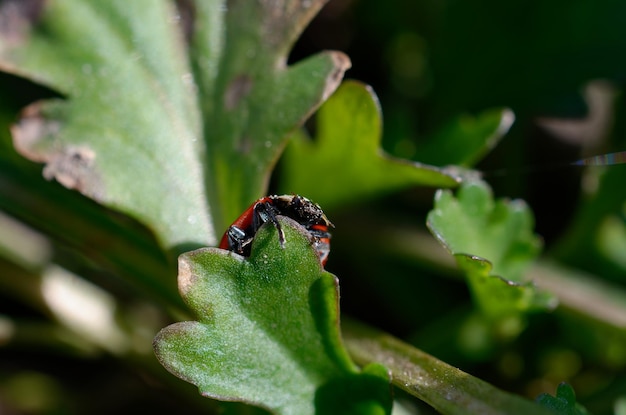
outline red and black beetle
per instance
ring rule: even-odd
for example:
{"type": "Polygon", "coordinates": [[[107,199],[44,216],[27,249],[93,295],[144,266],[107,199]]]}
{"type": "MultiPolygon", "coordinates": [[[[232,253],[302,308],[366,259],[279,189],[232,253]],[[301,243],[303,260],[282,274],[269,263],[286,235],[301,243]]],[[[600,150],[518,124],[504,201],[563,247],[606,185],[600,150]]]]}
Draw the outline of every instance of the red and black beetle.
{"type": "Polygon", "coordinates": [[[276,217],[280,215],[291,218],[306,228],[312,238],[314,247],[318,253],[322,266],[326,265],[330,250],[330,235],[328,228],[333,226],[319,206],[306,198],[298,195],[271,195],[259,199],[244,212],[227,230],[222,237],[219,247],[233,251],[244,256],[249,256],[252,242],[259,228],[265,223],[270,222],[278,229],[280,245],[284,246],[285,240],[283,231],[276,217]]]}

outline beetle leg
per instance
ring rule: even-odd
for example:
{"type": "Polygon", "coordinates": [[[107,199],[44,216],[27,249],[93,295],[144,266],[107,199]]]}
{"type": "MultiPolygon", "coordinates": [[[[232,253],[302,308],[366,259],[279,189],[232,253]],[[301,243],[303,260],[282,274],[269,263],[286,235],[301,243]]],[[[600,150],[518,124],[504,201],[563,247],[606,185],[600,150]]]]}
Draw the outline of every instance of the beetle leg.
{"type": "Polygon", "coordinates": [[[244,245],[246,241],[246,235],[244,231],[240,228],[234,225],[231,225],[228,230],[228,237],[229,245],[235,249],[233,249],[236,253],[243,254],[244,252],[244,245]]]}
{"type": "Polygon", "coordinates": [[[279,236],[279,241],[280,245],[284,250],[285,238],[284,233],[280,224],[277,219],[276,211],[270,204],[266,203],[260,203],[255,206],[254,213],[254,222],[255,234],[258,229],[263,224],[267,222],[271,222],[276,228],[278,232],[279,236]]]}

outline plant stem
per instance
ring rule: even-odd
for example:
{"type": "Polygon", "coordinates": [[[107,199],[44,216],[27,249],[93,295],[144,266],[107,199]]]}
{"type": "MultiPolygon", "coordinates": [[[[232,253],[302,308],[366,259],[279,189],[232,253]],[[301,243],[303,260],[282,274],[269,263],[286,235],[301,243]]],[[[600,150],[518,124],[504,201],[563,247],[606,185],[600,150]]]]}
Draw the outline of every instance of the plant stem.
{"type": "Polygon", "coordinates": [[[424,401],[443,414],[452,415],[478,414],[483,415],[498,414],[519,415],[548,415],[552,412],[529,400],[500,390],[489,384],[441,361],[426,353],[389,335],[351,320],[344,320],[342,324],[344,340],[348,350],[355,362],[362,366],[374,362],[382,363],[391,371],[392,382],[395,386],[424,401]]]}

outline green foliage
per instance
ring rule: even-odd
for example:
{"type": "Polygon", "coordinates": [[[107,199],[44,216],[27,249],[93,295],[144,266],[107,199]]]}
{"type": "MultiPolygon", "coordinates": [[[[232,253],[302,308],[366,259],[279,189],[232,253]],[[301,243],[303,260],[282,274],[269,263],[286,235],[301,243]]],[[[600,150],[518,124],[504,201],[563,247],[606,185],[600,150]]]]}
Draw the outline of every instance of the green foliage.
{"type": "Polygon", "coordinates": [[[268,408],[278,414],[389,414],[391,405],[388,376],[385,368],[367,367],[360,373],[343,348],[339,332],[338,279],[322,269],[317,255],[304,228],[290,220],[280,218],[280,222],[285,233],[285,249],[281,248],[276,228],[268,223],[260,230],[254,241],[249,259],[216,248],[205,248],[182,255],[179,261],[179,288],[182,296],[199,320],[177,323],[162,330],[157,336],[154,343],[157,356],[162,364],[175,375],[198,386],[204,396],[228,400],[239,400],[268,408]]]}
{"type": "Polygon", "coordinates": [[[553,300],[548,294],[537,292],[534,286],[524,281],[524,273],[539,251],[541,246],[539,238],[532,232],[532,214],[526,205],[521,201],[494,200],[489,188],[484,182],[471,180],[461,186],[456,197],[449,191],[439,190],[435,197],[435,206],[428,216],[428,227],[435,236],[454,256],[459,267],[466,275],[475,300],[482,311],[491,319],[502,319],[539,309],[549,309],[554,307],[553,300]]]}
{"type": "Polygon", "coordinates": [[[487,383],[464,372],[384,333],[349,321],[350,332],[346,334],[346,342],[348,349],[357,362],[365,363],[374,360],[387,362],[394,377],[395,384],[400,388],[428,403],[440,413],[457,415],[520,414],[548,415],[550,412],[532,402],[497,389],[487,383]],[[402,360],[396,357],[402,355],[402,360]]]}
{"type": "Polygon", "coordinates": [[[127,212],[155,226],[155,231],[167,247],[185,242],[212,243],[216,239],[214,226],[206,214],[198,215],[209,210],[204,194],[203,173],[198,156],[202,154],[201,133],[201,116],[191,82],[184,82],[190,72],[189,63],[180,56],[185,42],[177,27],[168,21],[174,13],[172,5],[162,1],[155,2],[149,7],[141,2],[107,2],[105,7],[96,7],[91,3],[70,0],[50,3],[43,9],[37,27],[23,27],[25,37],[18,47],[3,48],[2,61],[19,69],[20,73],[59,91],[65,98],[39,102],[20,123],[14,134],[16,148],[31,159],[47,162],[44,174],[101,202],[127,212]],[[142,14],[141,22],[132,17],[142,14]]]}
{"type": "Polygon", "coordinates": [[[537,397],[537,402],[545,407],[550,409],[556,413],[564,415],[589,415],[589,413],[586,409],[576,402],[576,398],[574,390],[568,383],[562,383],[557,387],[556,396],[552,396],[548,394],[543,394],[537,397]]]}
{"type": "Polygon", "coordinates": [[[514,114],[509,109],[488,110],[476,117],[462,116],[448,123],[425,142],[416,151],[422,161],[428,163],[439,166],[454,165],[469,167],[475,164],[493,148],[508,131],[514,121],[514,114]]]}
{"type": "Polygon", "coordinates": [[[538,399],[546,408],[529,399],[565,380],[575,385],[579,401],[595,414],[623,413],[626,355],[624,166],[523,175],[491,176],[487,186],[470,167],[498,170],[575,159],[582,154],[624,150],[623,52],[625,7],[620,1],[478,2],[334,1],[303,31],[327,1],[146,0],[97,2],[0,0],[0,413],[187,413],[236,414],[297,413],[383,414],[391,411],[391,398],[398,399],[393,413],[483,414],[488,413],[584,413],[567,384],[538,399]],[[329,268],[339,279],[322,269],[301,227],[280,218],[288,238],[283,250],[271,225],[258,232],[250,259],[212,248],[224,230],[255,198],[274,191],[303,194],[321,204],[335,225],[329,268]],[[344,49],[356,63],[350,76],[374,84],[377,91],[355,80],[338,85],[351,62],[341,51],[310,54],[323,49],[344,49]],[[342,317],[339,310],[339,280],[344,313],[381,328],[375,330],[342,317]],[[301,125],[321,104],[308,135],[301,125]],[[179,294],[176,289],[176,255],[194,249],[180,256],[179,294]],[[540,241],[535,232],[545,237],[546,252],[538,259],[540,241]],[[499,199],[500,195],[528,199],[528,203],[499,199]],[[591,80],[611,79],[612,87],[591,80]],[[280,169],[273,169],[284,148],[280,169]]]}
{"type": "Polygon", "coordinates": [[[302,8],[295,1],[287,12],[264,2],[250,6],[238,3],[228,6],[229,12],[223,13],[224,1],[192,2],[194,21],[174,22],[181,17],[171,1],[112,1],[104,4],[65,0],[44,5],[35,24],[25,19],[29,10],[5,6],[5,12],[22,24],[6,36],[0,59],[19,73],[63,93],[65,99],[47,100],[32,106],[13,134],[17,150],[33,160],[47,162],[43,175],[148,223],[168,249],[184,244],[207,245],[216,243],[218,235],[238,211],[260,196],[289,131],[293,130],[338,84],[349,62],[341,53],[324,53],[289,68],[281,64],[296,36],[321,3],[302,8]],[[9,41],[9,36],[20,36],[19,44],[9,41]]]}
{"type": "Polygon", "coordinates": [[[288,147],[283,161],[284,177],[280,186],[284,192],[298,192],[307,195],[330,209],[336,206],[417,185],[425,185],[441,187],[449,187],[457,185],[458,179],[434,167],[393,158],[381,152],[380,146],[381,132],[381,119],[378,101],[372,89],[356,81],[347,81],[338,90],[322,107],[316,116],[316,135],[313,141],[301,133],[295,136],[288,147]],[[319,177],[305,172],[333,173],[339,172],[331,182],[320,185],[319,177]]]}

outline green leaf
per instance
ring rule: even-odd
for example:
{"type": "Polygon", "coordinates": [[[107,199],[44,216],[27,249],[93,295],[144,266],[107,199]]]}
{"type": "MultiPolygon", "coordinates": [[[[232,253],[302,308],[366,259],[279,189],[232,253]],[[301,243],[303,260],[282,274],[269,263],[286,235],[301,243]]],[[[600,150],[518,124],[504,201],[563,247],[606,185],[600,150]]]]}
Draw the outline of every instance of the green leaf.
{"type": "Polygon", "coordinates": [[[499,319],[532,310],[550,308],[554,306],[552,298],[546,294],[538,292],[533,285],[524,280],[524,272],[539,252],[541,245],[540,240],[532,231],[533,221],[531,212],[523,201],[494,200],[490,190],[486,183],[476,180],[468,180],[460,188],[456,197],[448,190],[439,190],[435,197],[435,206],[429,214],[427,223],[431,232],[448,251],[453,254],[459,267],[466,275],[474,297],[482,311],[490,317],[499,319]]]}
{"type": "Polygon", "coordinates": [[[195,0],[198,34],[192,45],[195,72],[201,92],[205,139],[208,145],[209,199],[219,201],[213,210],[216,225],[224,229],[253,201],[265,194],[270,174],[291,133],[336,89],[351,62],[344,53],[327,51],[306,59],[290,67],[286,66],[288,55],[298,36],[327,0],[300,1],[294,0],[249,2],[245,1],[209,2],[195,0]]]}
{"type": "Polygon", "coordinates": [[[304,3],[296,1],[269,2],[187,1],[177,9],[174,1],[158,0],[87,2],[79,0],[60,0],[52,2],[28,3],[4,2],[0,10],[13,23],[0,30],[0,64],[2,68],[46,85],[62,93],[66,99],[45,100],[30,106],[13,132],[15,147],[30,159],[46,163],[43,174],[148,224],[166,247],[215,244],[218,233],[253,200],[264,192],[270,170],[284,145],[288,132],[296,128],[337,85],[349,63],[344,54],[329,52],[313,57],[288,69],[285,63],[291,46],[305,25],[325,2],[321,0],[304,3]]]}
{"type": "Polygon", "coordinates": [[[460,116],[448,123],[427,140],[425,144],[418,148],[417,153],[421,161],[427,163],[439,166],[452,165],[458,165],[468,167],[474,164],[490,151],[509,130],[515,119],[513,112],[508,109],[487,110],[475,117],[464,115],[460,116]]]}
{"type": "Polygon", "coordinates": [[[566,415],[589,415],[589,412],[582,406],[576,403],[576,398],[574,390],[569,384],[563,382],[557,387],[556,396],[552,396],[548,394],[542,394],[537,397],[536,401],[543,406],[550,409],[559,414],[566,415]]]}
{"type": "Polygon", "coordinates": [[[322,269],[317,254],[312,247],[307,232],[299,225],[289,219],[280,217],[279,221],[285,232],[286,241],[284,249],[280,246],[276,228],[268,223],[257,233],[248,259],[225,250],[206,248],[181,255],[179,265],[179,289],[188,306],[196,313],[198,320],[177,323],[165,328],[157,335],[154,344],[158,360],[173,374],[198,386],[203,395],[218,399],[242,401],[265,407],[279,414],[384,414],[390,411],[389,381],[386,370],[374,365],[360,373],[344,350],[339,332],[338,283],[336,277],[322,269]]]}
{"type": "Polygon", "coordinates": [[[394,158],[387,155],[380,149],[381,131],[381,115],[378,101],[371,88],[355,81],[345,81],[318,111],[316,119],[316,135],[313,141],[298,133],[286,149],[283,161],[280,187],[282,191],[301,193],[322,204],[329,209],[347,202],[367,198],[380,194],[393,192],[411,186],[425,186],[452,187],[458,184],[456,178],[435,167],[394,158]],[[332,180],[320,183],[321,174],[332,176],[332,180]]]}

